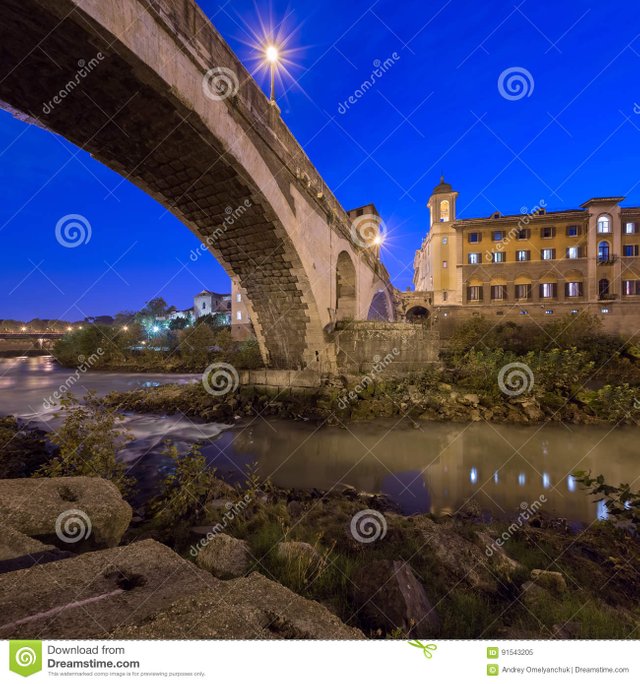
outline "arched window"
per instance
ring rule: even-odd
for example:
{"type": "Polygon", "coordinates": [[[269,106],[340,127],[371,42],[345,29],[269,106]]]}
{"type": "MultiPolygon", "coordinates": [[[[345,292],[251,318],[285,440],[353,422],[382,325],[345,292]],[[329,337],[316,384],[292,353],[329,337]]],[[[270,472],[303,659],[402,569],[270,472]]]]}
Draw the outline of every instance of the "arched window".
{"type": "Polygon", "coordinates": [[[602,298],[609,295],[609,279],[600,279],[598,285],[599,297],[602,298]]]}
{"type": "Polygon", "coordinates": [[[603,262],[609,261],[610,255],[610,244],[606,241],[601,241],[598,245],[598,261],[603,262]]]}
{"type": "Polygon", "coordinates": [[[440,222],[450,222],[450,204],[448,200],[442,200],[440,204],[440,222]]]}
{"type": "Polygon", "coordinates": [[[597,233],[601,234],[611,233],[611,218],[607,215],[602,215],[598,218],[597,227],[597,233]]]}

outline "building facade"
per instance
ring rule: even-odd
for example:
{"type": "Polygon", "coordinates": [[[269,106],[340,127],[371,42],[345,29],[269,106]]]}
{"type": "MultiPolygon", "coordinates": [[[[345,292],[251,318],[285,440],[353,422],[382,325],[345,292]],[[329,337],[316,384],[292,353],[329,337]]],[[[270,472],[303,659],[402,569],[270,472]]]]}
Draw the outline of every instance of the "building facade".
{"type": "Polygon", "coordinates": [[[203,316],[210,315],[219,316],[222,324],[228,325],[231,321],[231,294],[221,294],[205,290],[194,296],[194,312],[195,318],[199,318],[203,316]]]}
{"type": "Polygon", "coordinates": [[[590,198],[580,209],[551,212],[542,202],[527,214],[504,216],[497,212],[488,218],[456,219],[457,192],[442,178],[428,202],[431,220],[430,230],[414,259],[414,296],[423,294],[432,314],[454,317],[473,315],[546,318],[585,310],[602,315],[606,329],[634,335],[640,326],[640,207],[621,207],[622,197],[590,198]]]}
{"type": "Polygon", "coordinates": [[[247,306],[247,300],[245,291],[240,287],[237,279],[232,277],[231,308],[231,328],[233,339],[240,341],[246,340],[254,335],[253,329],[247,306]]]}

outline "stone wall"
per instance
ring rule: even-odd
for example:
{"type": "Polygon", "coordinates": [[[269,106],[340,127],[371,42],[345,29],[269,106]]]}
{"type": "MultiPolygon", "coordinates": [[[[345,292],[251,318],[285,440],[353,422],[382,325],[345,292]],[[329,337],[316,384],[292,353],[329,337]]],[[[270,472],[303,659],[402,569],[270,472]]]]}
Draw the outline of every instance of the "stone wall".
{"type": "Polygon", "coordinates": [[[338,362],[341,371],[352,374],[367,373],[375,369],[378,374],[402,373],[421,369],[426,365],[438,362],[439,348],[439,334],[426,325],[368,321],[349,323],[339,327],[335,333],[338,362]]]}

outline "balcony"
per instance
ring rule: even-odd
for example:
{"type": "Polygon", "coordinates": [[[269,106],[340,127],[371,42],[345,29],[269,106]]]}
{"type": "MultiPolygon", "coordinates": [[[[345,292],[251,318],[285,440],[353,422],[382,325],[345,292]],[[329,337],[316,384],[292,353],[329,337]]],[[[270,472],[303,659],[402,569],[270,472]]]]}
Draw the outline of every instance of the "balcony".
{"type": "Polygon", "coordinates": [[[617,256],[615,255],[598,255],[597,261],[598,265],[609,265],[613,264],[617,260],[617,256]]]}
{"type": "Polygon", "coordinates": [[[617,299],[618,295],[614,293],[603,293],[599,294],[599,300],[602,301],[613,301],[617,299]]]}

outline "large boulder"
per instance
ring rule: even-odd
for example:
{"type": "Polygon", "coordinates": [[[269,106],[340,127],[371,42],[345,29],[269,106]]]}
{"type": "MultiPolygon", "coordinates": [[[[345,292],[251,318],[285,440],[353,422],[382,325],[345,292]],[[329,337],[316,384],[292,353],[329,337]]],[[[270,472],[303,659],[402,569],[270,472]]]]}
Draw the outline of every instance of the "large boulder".
{"type": "Polygon", "coordinates": [[[564,576],[561,572],[538,569],[534,569],[531,573],[531,580],[536,584],[541,587],[557,594],[561,594],[567,591],[567,584],[564,576]]]}
{"type": "Polygon", "coordinates": [[[276,639],[280,638],[353,639],[363,638],[362,633],[344,624],[319,603],[307,600],[257,573],[236,580],[220,581],[158,542],[147,540],[126,546],[87,553],[68,559],[0,575],[0,639],[48,639],[161,638],[276,639]]]}
{"type": "Polygon", "coordinates": [[[180,597],[190,596],[221,583],[209,574],[158,542],[147,540],[127,546],[82,554],[68,559],[0,575],[0,639],[102,639],[109,632],[123,625],[137,625],[154,613],[169,606],[180,597]]]}
{"type": "Polygon", "coordinates": [[[361,631],[346,625],[319,603],[302,598],[288,589],[254,572],[247,577],[219,583],[214,588],[180,599],[167,609],[159,612],[138,626],[127,626],[114,631],[109,637],[117,639],[259,639],[313,639],[332,640],[339,639],[352,640],[365,638],[361,631]]]}
{"type": "Polygon", "coordinates": [[[231,579],[244,576],[250,567],[251,557],[249,545],[244,541],[222,533],[214,535],[202,545],[195,559],[198,566],[210,572],[216,577],[223,579],[231,579]]]}
{"type": "Polygon", "coordinates": [[[370,563],[356,571],[351,578],[354,587],[353,592],[354,601],[358,607],[358,613],[361,620],[371,630],[381,630],[388,634],[398,629],[407,635],[421,638],[438,634],[440,627],[440,621],[422,585],[407,562],[400,561],[378,560],[370,563]]]}
{"type": "Polygon", "coordinates": [[[8,572],[28,567],[39,563],[56,561],[69,556],[70,554],[51,545],[46,545],[39,541],[31,538],[5,524],[2,530],[2,536],[0,540],[0,573],[8,572]]]}
{"type": "Polygon", "coordinates": [[[485,533],[476,534],[474,542],[459,533],[457,525],[453,520],[437,523],[425,516],[414,517],[414,528],[422,544],[422,553],[432,554],[452,576],[474,588],[493,593],[498,590],[499,586],[509,584],[515,571],[520,567],[517,562],[509,558],[501,547],[485,533]]]}
{"type": "Polygon", "coordinates": [[[65,549],[76,551],[116,546],[129,526],[132,515],[131,507],[123,499],[115,484],[101,478],[85,477],[61,477],[54,478],[16,479],[0,480],[0,520],[26,535],[65,549]]]}

